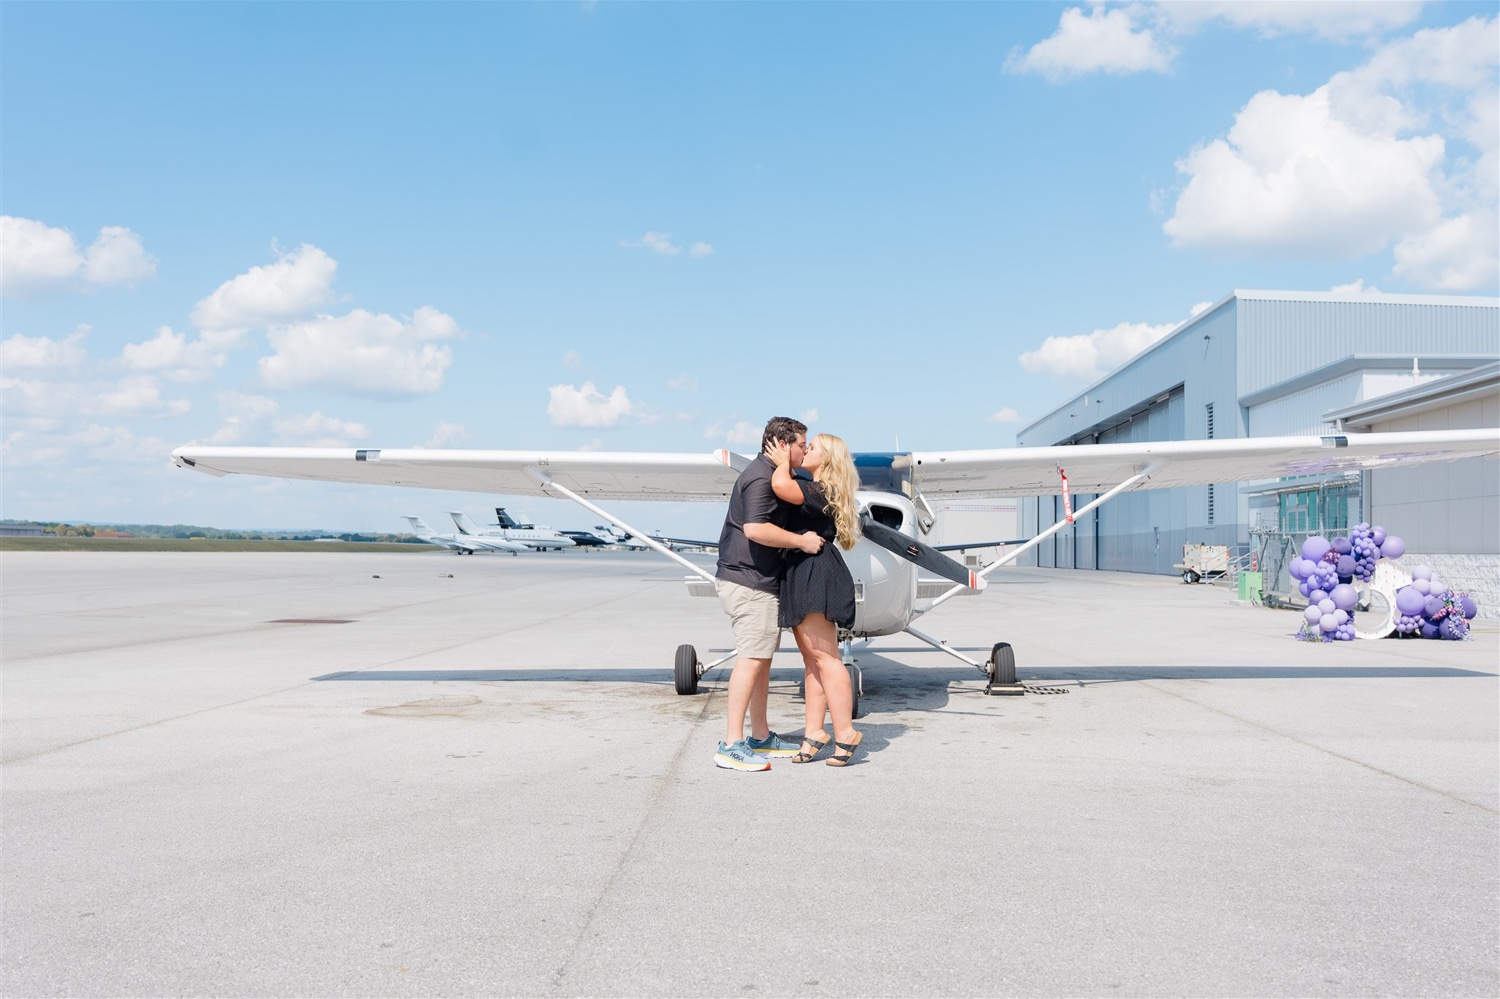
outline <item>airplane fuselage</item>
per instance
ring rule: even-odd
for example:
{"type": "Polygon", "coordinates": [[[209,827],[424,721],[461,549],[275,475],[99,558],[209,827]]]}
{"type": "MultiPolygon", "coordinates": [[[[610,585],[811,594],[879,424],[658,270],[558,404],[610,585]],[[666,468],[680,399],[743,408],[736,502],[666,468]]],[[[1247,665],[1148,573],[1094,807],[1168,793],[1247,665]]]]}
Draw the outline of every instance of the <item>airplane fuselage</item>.
{"type": "MultiPolygon", "coordinates": [[[[856,595],[856,617],[851,632],[858,637],[874,637],[899,633],[908,626],[916,615],[918,569],[914,564],[889,551],[861,538],[850,551],[840,551],[854,580],[856,595]]],[[[862,490],[856,495],[860,506],[869,510],[876,520],[904,533],[916,537],[916,510],[911,501],[898,493],[862,490]]]]}

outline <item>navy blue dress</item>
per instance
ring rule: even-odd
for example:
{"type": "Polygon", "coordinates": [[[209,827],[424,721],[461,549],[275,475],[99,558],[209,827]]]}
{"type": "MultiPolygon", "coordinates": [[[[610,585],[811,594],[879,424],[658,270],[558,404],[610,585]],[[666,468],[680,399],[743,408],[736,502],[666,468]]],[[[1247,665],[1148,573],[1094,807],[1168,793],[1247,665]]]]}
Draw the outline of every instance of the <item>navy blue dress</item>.
{"type": "Polygon", "coordinates": [[[821,486],[810,480],[798,477],[796,481],[803,491],[804,503],[794,508],[786,529],[794,533],[812,531],[823,537],[826,543],[817,555],[813,555],[794,549],[786,553],[780,587],[778,624],[782,627],[795,627],[810,613],[820,613],[843,629],[852,627],[855,616],[855,595],[852,576],[836,544],[836,528],[821,486]]]}

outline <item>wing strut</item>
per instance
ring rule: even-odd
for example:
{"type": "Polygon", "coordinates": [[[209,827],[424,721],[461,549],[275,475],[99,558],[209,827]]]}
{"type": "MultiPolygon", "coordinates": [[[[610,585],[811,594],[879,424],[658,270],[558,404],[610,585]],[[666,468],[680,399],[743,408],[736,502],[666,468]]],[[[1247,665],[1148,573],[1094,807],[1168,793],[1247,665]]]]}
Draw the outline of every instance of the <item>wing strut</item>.
{"type": "MultiPolygon", "coordinates": [[[[1167,463],[1163,460],[1157,460],[1149,463],[1136,474],[1128,478],[1076,511],[1069,517],[1061,520],[1023,545],[1004,555],[976,574],[981,578],[986,578],[995,570],[1014,561],[1018,556],[1034,547],[1084,514],[1096,508],[1106,501],[1148,479],[1167,463]]],[[[928,611],[966,589],[963,585],[956,585],[934,599],[927,609],[928,611]]]]}
{"type": "Polygon", "coordinates": [[[524,472],[547,491],[554,491],[570,499],[609,522],[658,552],[675,561],[711,582],[715,582],[715,577],[705,569],[686,559],[655,541],[643,532],[637,530],[596,505],[557,483],[538,468],[528,467],[524,472]]]}

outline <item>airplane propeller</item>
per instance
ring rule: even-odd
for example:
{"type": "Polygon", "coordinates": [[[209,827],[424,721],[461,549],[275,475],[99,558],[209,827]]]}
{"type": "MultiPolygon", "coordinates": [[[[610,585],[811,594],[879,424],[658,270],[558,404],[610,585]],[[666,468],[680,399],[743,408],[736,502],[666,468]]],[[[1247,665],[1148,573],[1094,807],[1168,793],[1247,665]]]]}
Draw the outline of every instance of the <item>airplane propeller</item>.
{"type": "Polygon", "coordinates": [[[977,590],[984,589],[987,580],[938,550],[874,520],[869,514],[865,512],[861,518],[862,532],[868,540],[921,567],[961,585],[977,590]]]}

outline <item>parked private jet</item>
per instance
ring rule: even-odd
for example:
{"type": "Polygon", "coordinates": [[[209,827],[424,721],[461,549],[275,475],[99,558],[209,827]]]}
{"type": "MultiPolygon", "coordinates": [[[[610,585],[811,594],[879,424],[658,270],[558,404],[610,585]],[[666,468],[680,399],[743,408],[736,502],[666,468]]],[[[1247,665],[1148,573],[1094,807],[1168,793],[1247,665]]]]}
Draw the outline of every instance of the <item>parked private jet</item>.
{"type": "Polygon", "coordinates": [[[497,538],[519,543],[534,550],[549,550],[574,547],[574,541],[559,532],[546,527],[539,527],[529,524],[519,524],[504,515],[503,508],[497,508],[497,512],[502,518],[501,523],[482,528],[460,511],[451,511],[450,515],[461,535],[478,538],[497,538]],[[506,527],[506,520],[512,525],[506,527]]]}
{"type": "MultiPolygon", "coordinates": [[[[998,641],[983,664],[913,627],[914,622],[956,595],[977,593],[991,573],[1073,523],[1074,519],[1129,491],[1315,475],[1500,454],[1500,430],[1473,430],[1201,440],[978,450],[855,454],[864,537],[844,556],[856,583],[857,604],[855,625],[840,638],[858,697],[860,675],[852,655],[853,642],[904,633],[986,673],[990,693],[1021,693],[1010,644],[998,641]],[[933,502],[937,500],[1062,495],[1067,516],[975,572],[919,540],[935,522],[933,502]],[[918,566],[942,578],[919,579],[918,566]],[[1090,498],[1073,511],[1070,497],[1090,498]]],[[[753,458],[721,450],[711,454],[407,449],[257,448],[186,446],[173,452],[176,464],[214,475],[239,474],[569,499],[689,570],[688,590],[705,596],[713,594],[713,575],[597,505],[607,500],[726,501],[738,474],[753,458]]],[[[690,644],[677,649],[673,675],[678,693],[695,693],[702,674],[734,658],[737,651],[705,665],[690,644]]]]}
{"type": "Polygon", "coordinates": [[[426,542],[446,547],[461,555],[471,555],[476,551],[507,552],[514,555],[520,552],[529,550],[526,545],[497,538],[486,538],[464,535],[444,535],[434,532],[421,518],[414,516],[403,517],[411,526],[413,533],[420,539],[426,542]]]}

